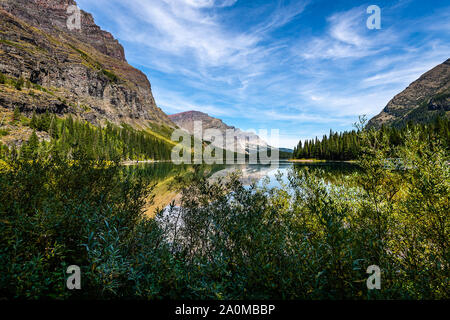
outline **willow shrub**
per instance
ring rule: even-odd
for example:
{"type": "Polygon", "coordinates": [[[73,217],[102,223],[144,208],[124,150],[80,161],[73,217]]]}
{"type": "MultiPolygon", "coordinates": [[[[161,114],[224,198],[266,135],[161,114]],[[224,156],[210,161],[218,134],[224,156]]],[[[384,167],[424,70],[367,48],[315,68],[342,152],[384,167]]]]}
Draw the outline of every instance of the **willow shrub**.
{"type": "Polygon", "coordinates": [[[287,184],[277,188],[243,186],[237,173],[224,180],[210,181],[199,170],[176,181],[181,194],[181,206],[161,211],[153,221],[142,216],[144,204],[152,189],[149,183],[133,175],[126,175],[118,163],[85,160],[82,156],[74,162],[55,157],[6,160],[0,174],[0,296],[8,298],[104,299],[115,298],[157,299],[161,298],[196,299],[449,299],[449,212],[450,170],[447,151],[433,138],[422,140],[418,132],[410,132],[402,148],[392,148],[378,132],[362,130],[360,137],[363,148],[359,163],[360,171],[347,176],[339,183],[329,183],[324,172],[307,170],[291,171],[287,184]],[[65,287],[66,267],[73,264],[80,265],[82,273],[82,290],[69,291],[65,287]],[[366,268],[377,264],[381,269],[381,290],[368,290],[366,268]],[[401,158],[400,165],[394,169],[390,168],[387,158],[401,158]]]}
{"type": "Polygon", "coordinates": [[[165,220],[170,229],[167,233],[174,252],[183,257],[185,273],[181,278],[182,298],[269,299],[434,299],[449,298],[449,213],[450,169],[447,151],[433,137],[423,140],[417,130],[408,133],[404,146],[393,149],[379,132],[362,130],[360,137],[363,147],[359,162],[360,170],[337,184],[328,184],[325,173],[304,170],[290,172],[288,185],[273,189],[255,187],[245,188],[239,181],[239,176],[232,176],[229,180],[212,182],[196,174],[185,182],[181,208],[172,208],[165,220]],[[380,266],[382,273],[382,290],[367,290],[367,268],[371,265],[380,266]],[[392,169],[391,161],[398,164],[392,169]]]}
{"type": "MultiPolygon", "coordinates": [[[[50,159],[18,160],[8,160],[8,170],[2,171],[0,175],[0,296],[10,298],[50,298],[61,299],[70,297],[87,298],[101,298],[145,295],[138,287],[139,280],[145,276],[140,273],[156,274],[154,267],[164,271],[164,259],[171,258],[158,252],[162,237],[154,221],[145,221],[142,216],[142,208],[151,190],[148,184],[138,179],[131,181],[121,175],[122,169],[118,164],[81,159],[72,161],[54,158],[50,159]],[[81,267],[82,277],[82,290],[70,291],[66,289],[66,270],[69,265],[77,265],[81,267]],[[154,260],[160,258],[161,266],[154,260]]],[[[158,291],[158,279],[150,281],[157,287],[147,286],[149,290],[158,291]]]]}

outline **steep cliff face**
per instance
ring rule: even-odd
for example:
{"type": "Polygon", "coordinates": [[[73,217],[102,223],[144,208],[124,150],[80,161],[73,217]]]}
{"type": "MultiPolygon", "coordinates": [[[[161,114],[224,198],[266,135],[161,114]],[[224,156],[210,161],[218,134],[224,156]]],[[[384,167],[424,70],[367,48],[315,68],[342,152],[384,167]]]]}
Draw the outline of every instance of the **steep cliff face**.
{"type": "Polygon", "coordinates": [[[369,122],[369,126],[378,127],[382,125],[401,125],[409,121],[420,122],[425,122],[431,120],[435,115],[449,116],[450,112],[450,58],[444,62],[424,74],[417,80],[412,83],[403,91],[392,99],[382,111],[381,113],[373,118],[369,122]]]}
{"type": "Polygon", "coordinates": [[[123,122],[139,127],[145,127],[149,121],[154,123],[175,126],[163,111],[157,107],[152,94],[150,83],[144,74],[127,63],[123,48],[111,34],[102,30],[95,24],[92,16],[81,10],[81,30],[68,30],[67,21],[71,13],[67,13],[68,6],[77,4],[72,0],[0,0],[0,71],[7,80],[0,84],[0,106],[11,109],[17,107],[29,115],[34,111],[41,113],[47,110],[61,115],[68,113],[75,114],[93,123],[101,123],[106,120],[119,124],[123,122]],[[21,78],[24,82],[23,86],[15,85],[21,78]]]}

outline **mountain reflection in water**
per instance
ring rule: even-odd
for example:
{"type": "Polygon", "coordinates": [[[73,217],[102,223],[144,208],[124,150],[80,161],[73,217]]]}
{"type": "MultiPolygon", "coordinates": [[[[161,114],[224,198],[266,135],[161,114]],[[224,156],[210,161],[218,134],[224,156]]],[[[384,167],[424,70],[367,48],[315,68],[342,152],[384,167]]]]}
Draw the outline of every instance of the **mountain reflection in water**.
{"type": "MultiPolygon", "coordinates": [[[[308,163],[294,163],[287,161],[281,161],[268,165],[254,164],[214,165],[202,165],[202,171],[208,177],[210,181],[214,181],[220,178],[225,178],[235,171],[239,171],[242,177],[241,180],[244,185],[248,186],[254,183],[261,185],[264,183],[268,188],[280,187],[277,176],[281,172],[281,180],[284,184],[288,182],[288,174],[291,169],[297,171],[307,168],[312,171],[319,169],[326,173],[327,179],[333,183],[341,177],[352,173],[358,169],[356,165],[349,163],[326,162],[308,163]]],[[[146,214],[149,216],[154,216],[156,209],[163,209],[173,201],[178,205],[180,197],[174,186],[175,177],[184,175],[194,170],[192,165],[178,165],[168,162],[162,162],[160,163],[141,163],[124,167],[124,174],[143,178],[156,184],[155,189],[152,191],[155,196],[153,203],[149,203],[146,208],[146,214]]]]}

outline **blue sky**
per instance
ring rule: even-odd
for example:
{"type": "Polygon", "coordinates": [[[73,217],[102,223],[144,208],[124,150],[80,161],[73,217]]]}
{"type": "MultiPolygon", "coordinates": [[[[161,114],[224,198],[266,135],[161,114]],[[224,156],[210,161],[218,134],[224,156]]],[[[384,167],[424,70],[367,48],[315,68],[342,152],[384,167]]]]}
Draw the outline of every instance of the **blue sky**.
{"type": "Polygon", "coordinates": [[[276,0],[272,1],[246,0],[77,0],[82,9],[92,13],[97,23],[104,29],[111,32],[124,46],[128,62],[148,75],[158,107],[169,114],[196,109],[222,119],[228,124],[244,129],[280,129],[280,147],[293,147],[301,139],[308,139],[328,133],[331,127],[334,131],[349,130],[363,113],[370,118],[380,112],[390,99],[423,73],[450,57],[450,3],[446,0],[421,1],[417,0],[381,1],[276,0]],[[369,5],[378,5],[381,9],[381,30],[369,30],[365,23],[370,15],[365,12],[369,5]]]}

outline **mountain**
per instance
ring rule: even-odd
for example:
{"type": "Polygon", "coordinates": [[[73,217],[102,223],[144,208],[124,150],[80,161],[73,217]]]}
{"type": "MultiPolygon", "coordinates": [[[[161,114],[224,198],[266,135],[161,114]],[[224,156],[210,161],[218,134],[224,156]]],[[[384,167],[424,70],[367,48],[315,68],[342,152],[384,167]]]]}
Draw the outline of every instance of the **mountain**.
{"type": "Polygon", "coordinates": [[[230,126],[226,124],[221,120],[210,116],[208,114],[197,111],[189,111],[185,112],[174,114],[168,116],[176,125],[192,134],[194,133],[194,121],[202,121],[202,130],[211,129],[218,129],[222,131],[229,129],[235,129],[235,127],[230,126]]]}
{"type": "Polygon", "coordinates": [[[417,122],[428,122],[436,116],[445,116],[449,117],[450,113],[450,59],[447,60],[424,74],[417,80],[412,83],[403,91],[394,97],[387,105],[380,114],[371,119],[368,124],[371,127],[379,128],[383,125],[401,126],[410,121],[417,122]]]}
{"type": "MultiPolygon", "coordinates": [[[[222,120],[209,116],[208,114],[197,111],[188,111],[168,116],[178,126],[193,135],[194,133],[194,121],[202,121],[202,128],[203,132],[208,129],[219,129],[223,134],[225,140],[225,134],[227,130],[233,130],[236,137],[236,143],[240,146],[248,151],[251,149],[255,150],[258,146],[269,147],[267,143],[255,134],[250,132],[245,132],[238,128],[225,124],[222,120]],[[245,145],[247,141],[248,146],[245,145]]],[[[217,145],[212,142],[215,146],[223,148],[221,145],[217,145]]]]}
{"type": "Polygon", "coordinates": [[[294,153],[294,150],[289,148],[279,148],[280,152],[289,153],[294,153]]]}
{"type": "Polygon", "coordinates": [[[21,112],[29,116],[34,112],[40,114],[46,111],[59,115],[72,114],[93,124],[103,124],[107,121],[117,124],[126,123],[137,129],[146,128],[149,124],[176,127],[161,109],[157,107],[152,92],[150,82],[144,74],[127,63],[123,48],[113,36],[96,25],[91,14],[81,11],[81,30],[68,30],[67,21],[71,14],[67,12],[68,6],[77,4],[72,0],[0,0],[0,101],[0,106],[11,110],[19,106],[21,112]]]}

